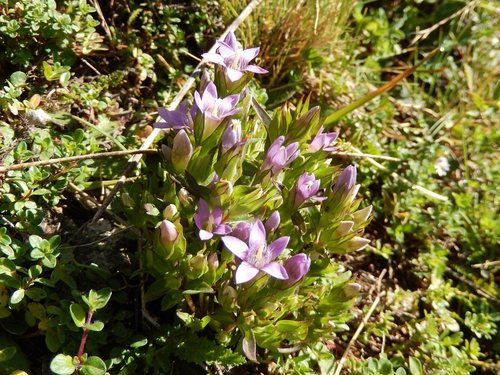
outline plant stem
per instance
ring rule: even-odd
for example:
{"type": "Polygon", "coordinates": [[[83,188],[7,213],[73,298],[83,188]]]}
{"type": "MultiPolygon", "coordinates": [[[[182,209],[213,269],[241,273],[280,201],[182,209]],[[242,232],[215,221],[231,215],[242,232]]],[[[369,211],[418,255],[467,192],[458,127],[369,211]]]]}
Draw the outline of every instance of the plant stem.
{"type": "MultiPolygon", "coordinates": [[[[89,330],[85,328],[84,328],[77,356],[79,360],[80,359],[84,353],[85,346],[89,332],[89,330]]],[[[87,313],[85,324],[86,325],[90,324],[92,319],[93,313],[90,309],[87,313]]]]}

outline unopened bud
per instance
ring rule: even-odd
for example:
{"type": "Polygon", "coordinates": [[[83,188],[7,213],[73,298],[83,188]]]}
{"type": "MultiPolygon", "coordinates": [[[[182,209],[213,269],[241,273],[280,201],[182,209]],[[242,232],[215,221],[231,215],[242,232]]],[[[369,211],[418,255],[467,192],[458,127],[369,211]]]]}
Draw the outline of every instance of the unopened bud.
{"type": "Polygon", "coordinates": [[[163,213],[163,217],[166,219],[170,220],[174,220],[176,219],[178,215],[178,211],[176,206],[174,204],[170,204],[164,209],[163,213]]]}
{"type": "Polygon", "coordinates": [[[189,269],[187,275],[188,278],[192,279],[196,279],[198,278],[207,272],[208,272],[208,265],[207,258],[205,255],[199,254],[190,259],[189,262],[189,269]]]}
{"type": "Polygon", "coordinates": [[[212,253],[208,256],[208,260],[207,260],[209,268],[215,270],[219,267],[219,262],[217,253],[212,253]]]}
{"type": "Polygon", "coordinates": [[[193,205],[193,198],[185,188],[181,188],[178,193],[178,198],[180,202],[183,206],[186,206],[193,205]]]}
{"type": "Polygon", "coordinates": [[[215,187],[214,192],[216,196],[227,198],[231,196],[233,192],[233,186],[231,182],[227,180],[223,179],[221,179],[221,180],[215,183],[215,187]]]}
{"type": "Polygon", "coordinates": [[[371,240],[363,238],[361,237],[357,236],[349,240],[346,244],[346,249],[348,252],[352,252],[361,250],[365,248],[369,245],[370,241],[371,240]]]}
{"type": "Polygon", "coordinates": [[[237,120],[233,120],[229,122],[223,134],[221,142],[222,153],[226,153],[229,150],[234,147],[241,142],[242,136],[241,122],[237,120]]]}
{"type": "Polygon", "coordinates": [[[372,211],[372,207],[371,205],[355,212],[352,214],[354,222],[358,225],[365,222],[368,218],[370,215],[372,211]]]}
{"type": "Polygon", "coordinates": [[[178,236],[178,232],[174,224],[168,220],[167,221],[166,219],[161,222],[160,227],[160,236],[161,240],[164,245],[169,245],[173,243],[174,243],[178,236]]]}
{"type": "Polygon", "coordinates": [[[189,162],[193,153],[193,148],[189,137],[185,131],[181,129],[174,138],[172,152],[171,157],[174,168],[177,173],[181,173],[186,169],[189,162]]]}
{"type": "Polygon", "coordinates": [[[354,222],[352,221],[341,221],[335,231],[335,233],[341,236],[348,234],[352,229],[354,225],[354,222]]]}
{"type": "Polygon", "coordinates": [[[351,284],[346,285],[343,290],[346,297],[350,299],[358,295],[361,289],[361,285],[357,283],[349,283],[351,284]]]}
{"type": "Polygon", "coordinates": [[[275,231],[278,227],[280,223],[280,215],[278,211],[274,211],[269,217],[265,223],[265,228],[267,232],[271,232],[275,231]]]}
{"type": "Polygon", "coordinates": [[[161,145],[161,150],[162,154],[166,161],[171,161],[171,159],[172,149],[169,147],[165,145],[161,145]]]}

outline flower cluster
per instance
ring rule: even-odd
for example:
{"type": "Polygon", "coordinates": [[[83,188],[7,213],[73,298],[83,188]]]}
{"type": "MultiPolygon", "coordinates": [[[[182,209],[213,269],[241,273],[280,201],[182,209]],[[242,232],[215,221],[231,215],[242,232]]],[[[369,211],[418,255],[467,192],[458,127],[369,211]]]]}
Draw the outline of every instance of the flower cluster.
{"type": "MultiPolygon", "coordinates": [[[[231,32],[217,44],[216,52],[203,55],[204,60],[215,65],[215,74],[204,73],[191,105],[186,100],[175,110],[159,109],[160,120],[155,126],[165,130],[163,151],[168,179],[164,195],[157,200],[167,202],[156,236],[157,245],[148,259],[148,266],[155,271],[159,282],[167,288],[161,304],[167,308],[182,305],[178,296],[200,294],[199,298],[185,297],[190,311],[208,315],[211,308],[210,326],[223,336],[237,328],[244,340],[251,336],[267,348],[280,345],[281,340],[307,342],[313,339],[314,333],[328,328],[322,324],[335,318],[329,312],[335,310],[327,303],[342,303],[353,298],[358,290],[346,288],[348,277],[342,282],[335,281],[334,255],[363,249],[369,242],[361,236],[370,218],[371,208],[358,209],[355,166],[339,167],[327,156],[336,150],[337,132],[329,131],[322,126],[319,107],[309,108],[309,100],[299,101],[295,107],[278,109],[269,121],[263,116],[255,116],[249,106],[253,105],[256,113],[264,109],[256,106],[246,85],[255,73],[262,74],[267,70],[250,63],[258,56],[259,48],[243,49],[231,32]],[[276,342],[270,340],[280,320],[290,321],[295,319],[313,321],[321,326],[296,336],[285,330],[276,342]],[[308,305],[311,294],[319,301],[317,306],[308,305]]],[[[246,356],[253,359],[256,354],[247,352],[251,346],[243,345],[246,356]]]]}

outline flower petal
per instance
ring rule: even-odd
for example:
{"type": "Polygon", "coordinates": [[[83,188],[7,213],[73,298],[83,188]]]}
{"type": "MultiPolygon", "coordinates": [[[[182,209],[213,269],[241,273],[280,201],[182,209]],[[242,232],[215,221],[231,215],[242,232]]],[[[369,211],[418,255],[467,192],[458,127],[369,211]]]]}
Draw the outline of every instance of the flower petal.
{"type": "Polygon", "coordinates": [[[212,212],[213,222],[213,224],[217,226],[221,223],[222,217],[222,209],[219,207],[215,207],[212,212]]]}
{"type": "Polygon", "coordinates": [[[248,255],[248,247],[246,243],[235,237],[231,236],[225,236],[221,238],[226,248],[236,256],[242,260],[246,260],[248,255]]]}
{"type": "Polygon", "coordinates": [[[240,60],[242,63],[242,65],[246,65],[245,66],[259,54],[260,48],[258,47],[254,47],[256,48],[250,48],[246,49],[241,52],[240,60]]]}
{"type": "Polygon", "coordinates": [[[248,65],[242,70],[259,74],[263,74],[268,73],[268,70],[265,69],[261,67],[254,65],[248,65]]]}
{"type": "Polygon", "coordinates": [[[249,249],[253,250],[257,250],[260,246],[266,245],[266,233],[265,228],[263,224],[260,220],[256,220],[251,229],[249,239],[249,249]]]}
{"type": "Polygon", "coordinates": [[[283,266],[276,262],[272,262],[268,264],[261,268],[261,270],[273,277],[281,280],[285,280],[288,279],[288,275],[286,270],[283,266]]]}
{"type": "Polygon", "coordinates": [[[203,199],[199,199],[198,206],[197,214],[199,215],[202,221],[207,221],[210,215],[210,211],[207,202],[203,199]]]}
{"type": "Polygon", "coordinates": [[[214,53],[205,53],[201,55],[203,59],[207,60],[206,61],[221,65],[225,65],[224,62],[224,58],[220,54],[214,53]]]}
{"type": "Polygon", "coordinates": [[[199,238],[203,241],[209,240],[209,239],[213,238],[213,233],[207,231],[203,229],[200,229],[199,234],[199,238]]]}
{"type": "Polygon", "coordinates": [[[217,226],[215,230],[213,230],[213,232],[214,234],[225,235],[230,233],[231,232],[231,228],[229,225],[223,224],[221,224],[217,226]]]}
{"type": "Polygon", "coordinates": [[[288,244],[290,237],[288,236],[283,236],[274,241],[270,244],[268,245],[267,252],[271,254],[270,255],[269,260],[275,259],[277,257],[281,254],[288,244]]]}
{"type": "Polygon", "coordinates": [[[238,284],[244,283],[251,280],[252,279],[259,273],[259,269],[258,269],[252,265],[244,261],[238,266],[238,267],[235,274],[235,283],[238,284]]]}
{"type": "Polygon", "coordinates": [[[227,68],[226,69],[226,74],[230,81],[233,82],[237,81],[243,77],[244,73],[238,70],[229,67],[227,68]]]}

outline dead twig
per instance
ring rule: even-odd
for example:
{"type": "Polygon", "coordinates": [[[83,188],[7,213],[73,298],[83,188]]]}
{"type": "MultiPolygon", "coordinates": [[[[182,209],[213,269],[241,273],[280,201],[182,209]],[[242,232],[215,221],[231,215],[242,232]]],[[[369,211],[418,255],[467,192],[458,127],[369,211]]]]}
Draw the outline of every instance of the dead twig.
{"type": "Polygon", "coordinates": [[[81,155],[44,160],[22,163],[4,166],[0,166],[0,173],[4,173],[9,171],[26,169],[31,167],[51,165],[59,163],[79,161],[85,160],[119,156],[126,156],[136,154],[141,154],[148,153],[152,154],[154,153],[158,153],[158,150],[149,149],[145,150],[130,150],[114,151],[81,155]]]}

